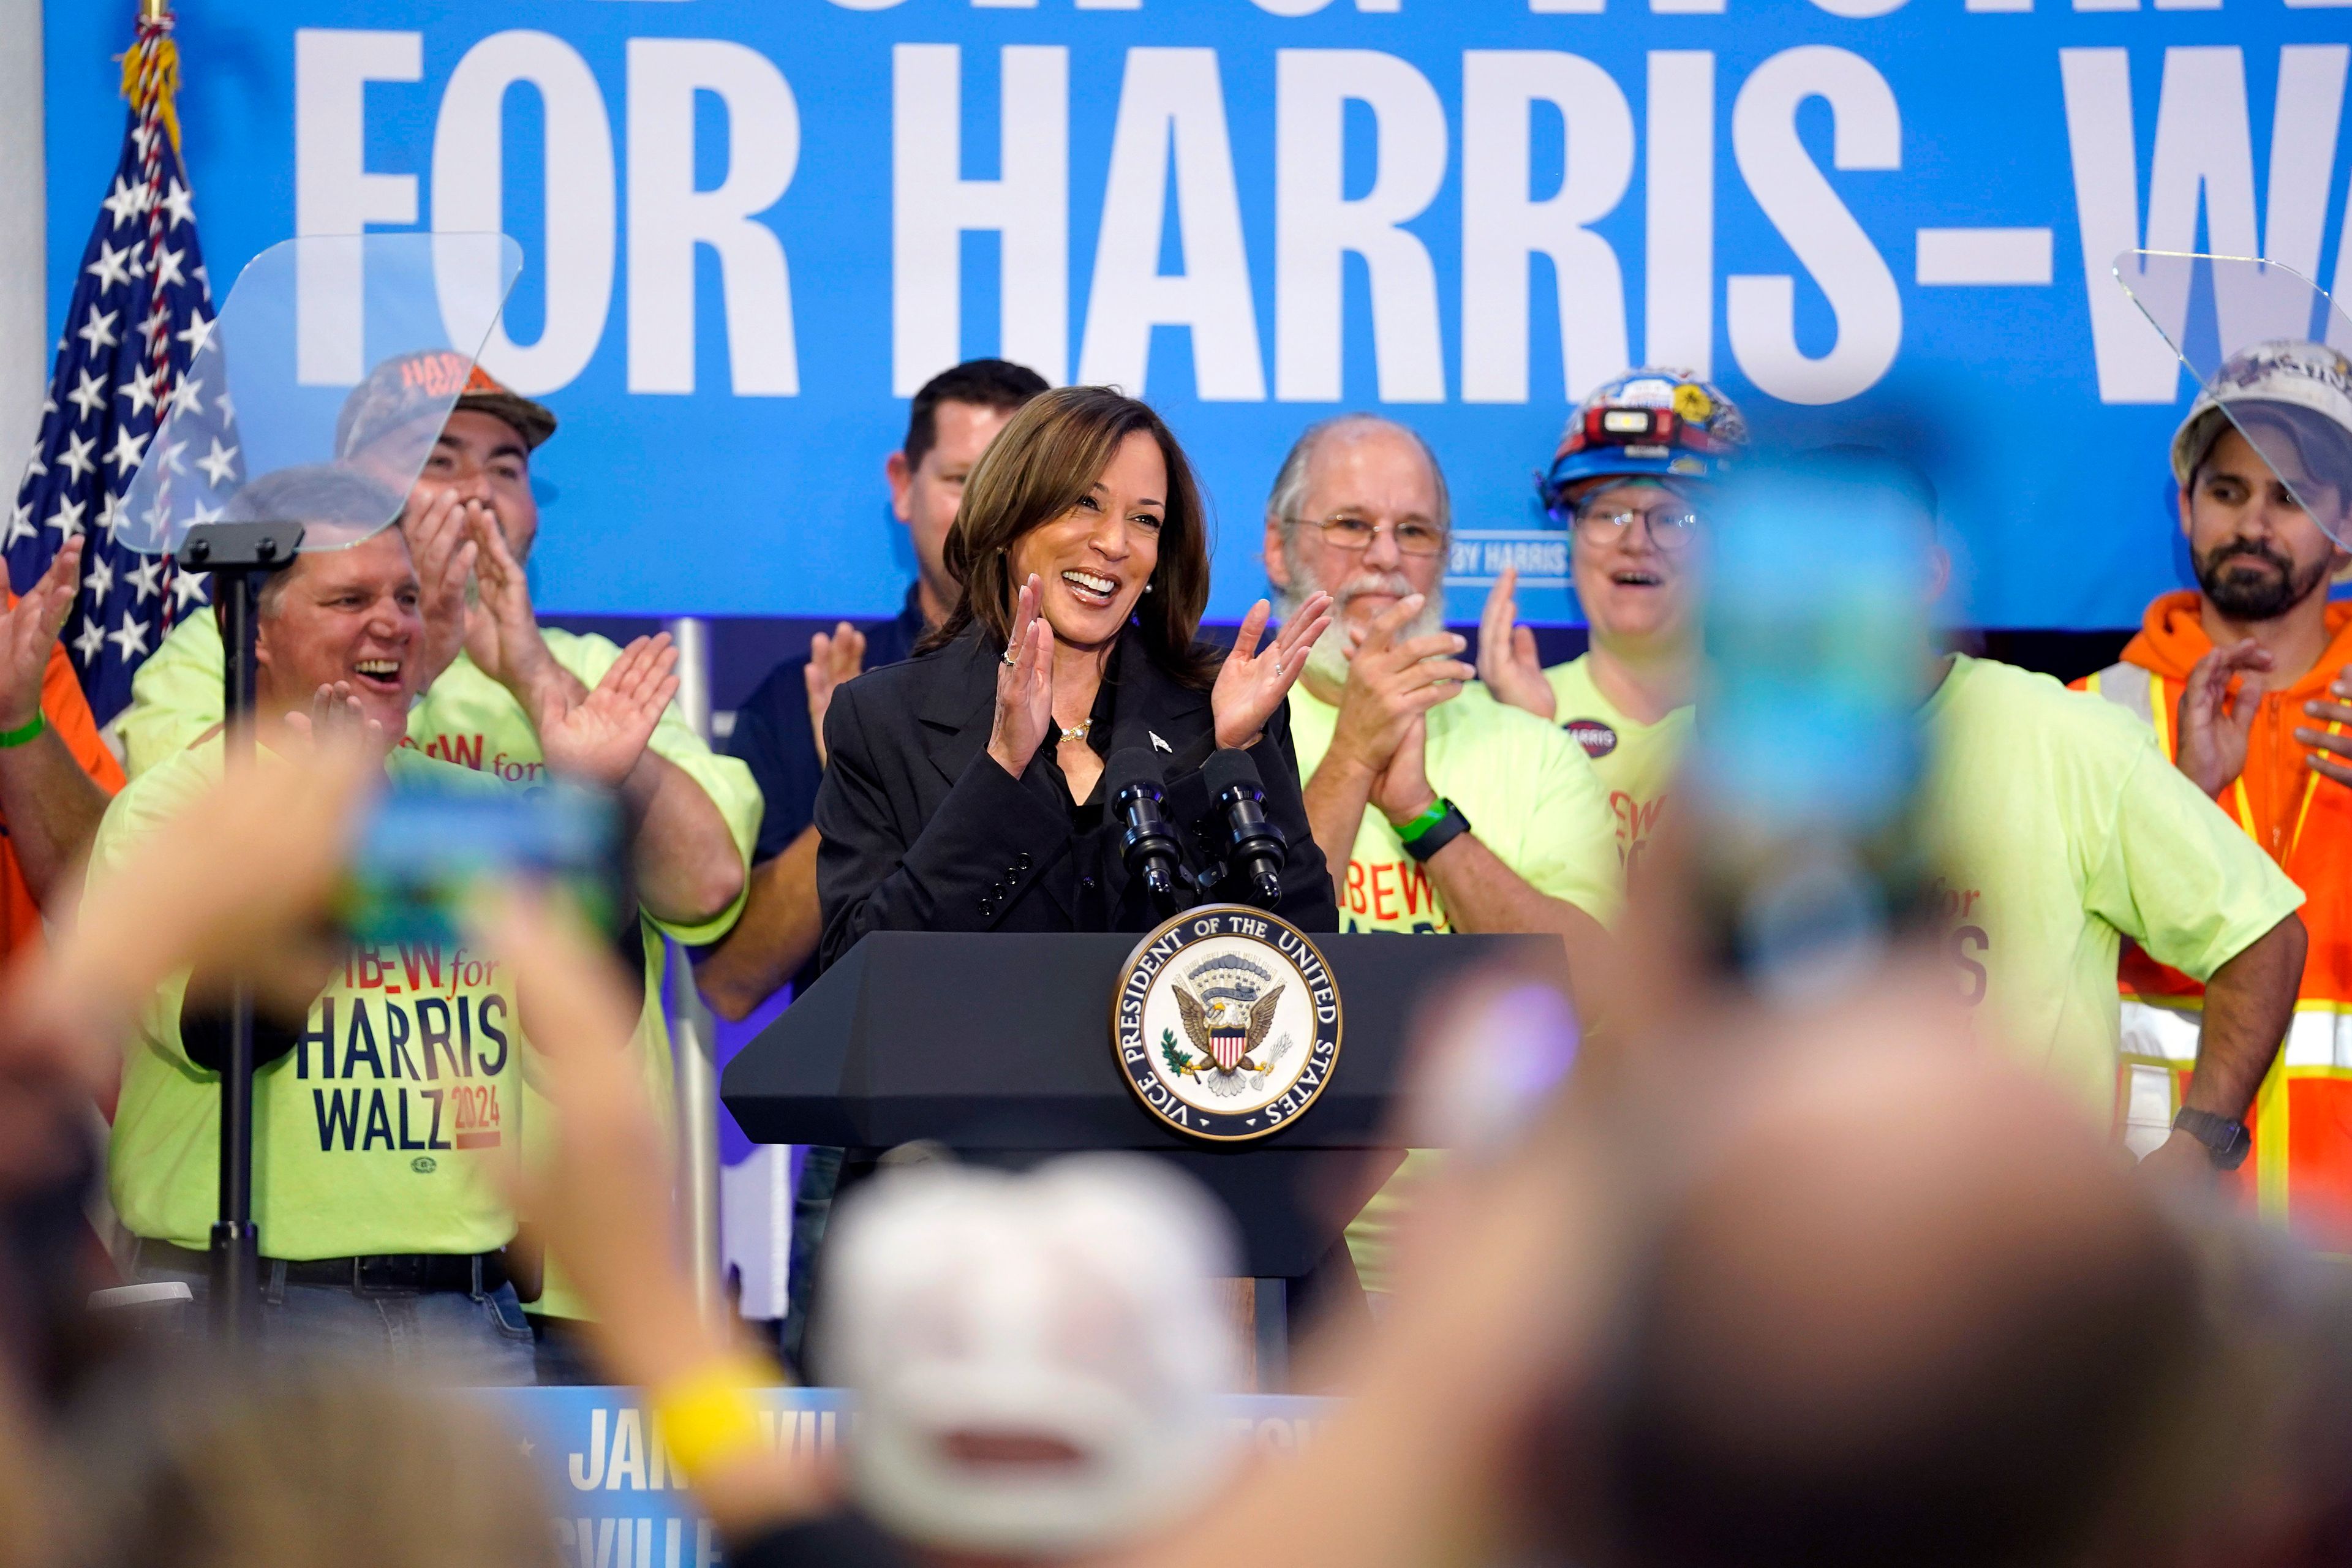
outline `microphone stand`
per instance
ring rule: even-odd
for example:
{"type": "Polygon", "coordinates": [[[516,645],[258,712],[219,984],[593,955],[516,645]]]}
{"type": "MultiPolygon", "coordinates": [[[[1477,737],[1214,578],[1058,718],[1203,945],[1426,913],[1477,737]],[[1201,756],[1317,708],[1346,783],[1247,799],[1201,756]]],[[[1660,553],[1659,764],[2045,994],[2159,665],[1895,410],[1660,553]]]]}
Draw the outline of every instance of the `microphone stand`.
{"type": "MultiPolygon", "coordinates": [[[[225,1345],[251,1344],[259,1328],[258,1232],[252,1216],[254,998],[250,984],[241,980],[232,988],[227,1058],[221,1075],[218,1217],[210,1233],[210,1317],[214,1334],[225,1345]]],[[[303,528],[292,522],[212,522],[192,527],[175,554],[182,568],[211,573],[225,625],[224,773],[234,778],[255,765],[257,745],[250,720],[256,705],[258,598],[267,574],[289,563],[301,544],[303,528]]]]}

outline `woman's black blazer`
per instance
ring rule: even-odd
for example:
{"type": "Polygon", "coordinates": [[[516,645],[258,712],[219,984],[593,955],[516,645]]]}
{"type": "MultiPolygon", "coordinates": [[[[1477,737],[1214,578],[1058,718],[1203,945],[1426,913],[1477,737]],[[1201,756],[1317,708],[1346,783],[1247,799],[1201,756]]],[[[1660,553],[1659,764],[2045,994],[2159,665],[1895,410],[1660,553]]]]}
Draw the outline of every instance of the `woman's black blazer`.
{"type": "MultiPolygon", "coordinates": [[[[869,931],[1148,931],[1160,921],[1140,885],[1131,886],[1119,852],[1117,813],[1106,809],[1102,826],[1078,833],[1040,753],[1016,782],[985,753],[992,725],[999,653],[975,628],[942,648],[866,674],[836,689],[824,725],[828,762],[814,807],[823,927],[818,963],[828,967],[869,931]]],[[[1150,659],[1131,632],[1114,653],[1108,678],[1117,682],[1108,756],[1135,745],[1167,760],[1171,818],[1209,804],[1198,771],[1216,746],[1209,693],[1184,686],[1150,659]]],[[[1328,871],[1308,827],[1285,704],[1252,751],[1264,787],[1266,814],[1289,841],[1279,913],[1307,931],[1335,931],[1338,919],[1328,871]]]]}

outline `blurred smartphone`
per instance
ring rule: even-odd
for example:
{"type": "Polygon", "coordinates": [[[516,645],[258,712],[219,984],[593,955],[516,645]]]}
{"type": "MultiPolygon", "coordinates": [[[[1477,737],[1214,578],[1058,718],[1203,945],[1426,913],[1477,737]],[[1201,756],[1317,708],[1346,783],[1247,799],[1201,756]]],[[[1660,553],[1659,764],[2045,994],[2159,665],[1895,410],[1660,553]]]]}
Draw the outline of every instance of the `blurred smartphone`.
{"type": "Polygon", "coordinates": [[[621,821],[617,802],[604,793],[561,781],[527,789],[465,791],[396,786],[382,796],[360,836],[340,903],[343,922],[353,937],[366,941],[450,943],[459,940],[466,910],[478,889],[494,882],[521,881],[566,893],[598,930],[613,930],[629,903],[621,852],[621,821]]]}
{"type": "Polygon", "coordinates": [[[1885,455],[1845,450],[1759,464],[1730,483],[1709,523],[1708,592],[1702,617],[1706,663],[1698,705],[1698,741],[1685,779],[1696,816],[1701,922],[1717,963],[1764,990],[1803,988],[1873,958],[1917,908],[1924,859],[1915,816],[1927,753],[1920,709],[1932,652],[1930,593],[1934,500],[1912,470],[1885,455]]]}

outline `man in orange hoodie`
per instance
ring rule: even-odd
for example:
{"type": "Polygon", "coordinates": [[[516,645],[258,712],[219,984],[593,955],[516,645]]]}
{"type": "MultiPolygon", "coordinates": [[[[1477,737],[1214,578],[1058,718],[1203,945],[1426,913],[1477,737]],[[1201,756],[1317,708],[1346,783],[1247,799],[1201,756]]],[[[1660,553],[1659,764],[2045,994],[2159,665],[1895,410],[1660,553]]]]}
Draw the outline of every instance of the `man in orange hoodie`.
{"type": "MultiPolygon", "coordinates": [[[[2305,892],[2308,947],[2294,1020],[2247,1119],[2252,1152],[2231,1178],[2267,1217],[2290,1224],[2333,1250],[2352,1250],[2352,604],[2330,605],[2327,585],[2352,560],[2339,541],[2352,537],[2352,360],[2315,342],[2270,342],[2231,358],[2176,433],[2171,457],[2197,587],[2158,596],[2117,664],[2079,683],[2148,721],[2179,769],[2218,802],[2305,892]]],[[[2127,945],[2122,962],[2126,1138],[2143,1150],[2169,1131],[2197,1046],[2202,988],[2127,945]]]]}

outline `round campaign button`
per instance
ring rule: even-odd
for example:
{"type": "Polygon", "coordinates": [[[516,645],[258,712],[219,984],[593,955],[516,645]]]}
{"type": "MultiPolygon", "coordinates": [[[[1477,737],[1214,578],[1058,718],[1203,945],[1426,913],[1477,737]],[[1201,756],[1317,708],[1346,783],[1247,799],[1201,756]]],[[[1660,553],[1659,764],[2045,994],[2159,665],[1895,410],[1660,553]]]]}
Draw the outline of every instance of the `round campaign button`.
{"type": "Polygon", "coordinates": [[[1213,905],[1189,910],[1165,922],[1139,943],[1122,968],[1112,1003],[1113,1047],[1122,1073],[1147,1110],[1170,1127],[1201,1139],[1234,1143],[1265,1138],[1287,1126],[1309,1108],[1330,1081],[1341,1039],[1341,1002],[1323,956],[1302,931],[1265,910],[1241,905],[1213,905]]]}

